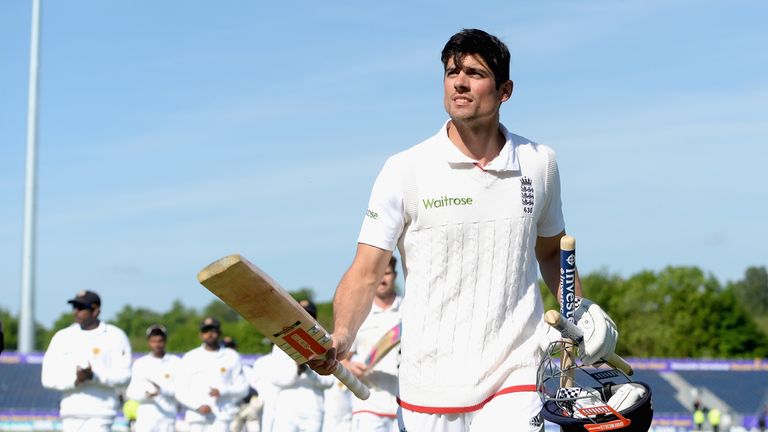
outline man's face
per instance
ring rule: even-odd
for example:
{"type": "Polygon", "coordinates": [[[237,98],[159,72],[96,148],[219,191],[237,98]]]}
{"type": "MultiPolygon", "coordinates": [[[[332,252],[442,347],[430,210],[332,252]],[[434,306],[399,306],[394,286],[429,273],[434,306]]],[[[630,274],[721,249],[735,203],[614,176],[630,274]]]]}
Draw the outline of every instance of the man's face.
{"type": "Polygon", "coordinates": [[[509,99],[512,89],[512,82],[508,81],[497,89],[494,74],[481,57],[471,54],[467,54],[462,59],[460,65],[456,65],[453,58],[449,59],[444,76],[444,102],[446,111],[454,122],[469,122],[486,119],[490,120],[496,118],[501,103],[509,99]]]}
{"type": "Polygon", "coordinates": [[[394,293],[395,289],[395,283],[396,273],[390,265],[386,270],[382,279],[376,291],[376,296],[382,298],[387,298],[391,297],[394,293]]]}
{"type": "Polygon", "coordinates": [[[91,327],[90,326],[97,321],[99,312],[99,307],[95,305],[90,306],[77,303],[72,303],[73,310],[73,314],[75,323],[79,324],[83,328],[91,327]]]}
{"type": "Polygon", "coordinates": [[[212,348],[219,346],[220,333],[217,329],[213,328],[201,329],[200,336],[205,345],[212,348]]]}
{"type": "Polygon", "coordinates": [[[152,354],[158,357],[162,357],[165,353],[166,342],[166,338],[161,335],[153,335],[148,338],[148,343],[150,350],[152,354]]]}

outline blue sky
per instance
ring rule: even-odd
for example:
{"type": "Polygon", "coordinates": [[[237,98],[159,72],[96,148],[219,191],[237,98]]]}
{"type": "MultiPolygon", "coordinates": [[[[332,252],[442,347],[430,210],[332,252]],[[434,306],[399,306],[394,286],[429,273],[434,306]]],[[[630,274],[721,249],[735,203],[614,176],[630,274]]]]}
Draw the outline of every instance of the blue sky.
{"type": "MultiPolygon", "coordinates": [[[[560,163],[567,230],[577,237],[581,272],[603,269],[626,276],[671,265],[697,265],[723,282],[739,279],[748,265],[767,265],[764,243],[768,208],[764,174],[768,160],[768,31],[765,26],[768,4],[762,1],[638,1],[358,2],[44,1],[41,55],[36,316],[46,326],[68,308],[64,301],[82,288],[101,292],[106,319],[126,304],[165,311],[174,299],[199,308],[214,298],[195,282],[196,271],[218,257],[239,251],[288,288],[313,287],[317,300],[328,300],[351,259],[372,183],[387,156],[431,136],[443,122],[440,51],[449,36],[464,27],[480,27],[500,37],[510,46],[515,93],[502,109],[502,121],[514,132],[555,148],[560,163]]],[[[27,1],[0,2],[0,307],[18,312],[20,291],[27,94],[31,5],[27,1]]]]}

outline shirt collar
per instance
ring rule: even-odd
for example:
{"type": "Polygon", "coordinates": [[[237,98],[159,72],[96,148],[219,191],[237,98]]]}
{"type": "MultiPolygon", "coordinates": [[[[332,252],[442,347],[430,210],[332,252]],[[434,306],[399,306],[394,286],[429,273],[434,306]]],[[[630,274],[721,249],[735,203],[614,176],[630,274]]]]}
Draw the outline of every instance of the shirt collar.
{"type": "MultiPolygon", "coordinates": [[[[515,142],[512,135],[503,124],[499,123],[499,128],[505,138],[505,142],[498,156],[489,163],[483,169],[487,171],[515,171],[519,170],[519,164],[516,156],[515,147],[515,142]]],[[[474,165],[477,161],[469,157],[460,151],[451,141],[448,137],[447,126],[450,121],[446,121],[438,133],[439,144],[444,148],[444,157],[449,164],[470,164],[474,165]]]]}
{"type": "MultiPolygon", "coordinates": [[[[397,311],[399,310],[402,299],[402,297],[398,295],[397,295],[393,303],[390,307],[386,309],[386,311],[397,311]]],[[[380,313],[385,311],[385,309],[382,308],[374,303],[372,305],[372,312],[375,313],[380,313]]]]}

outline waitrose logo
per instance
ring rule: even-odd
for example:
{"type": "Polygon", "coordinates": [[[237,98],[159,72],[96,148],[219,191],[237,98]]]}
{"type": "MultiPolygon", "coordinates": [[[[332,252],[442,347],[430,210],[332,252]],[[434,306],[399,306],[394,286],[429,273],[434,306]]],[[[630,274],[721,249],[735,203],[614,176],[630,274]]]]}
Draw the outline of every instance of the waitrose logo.
{"type": "Polygon", "coordinates": [[[473,205],[473,198],[469,197],[453,197],[443,196],[439,198],[433,198],[423,199],[422,202],[425,208],[425,209],[440,208],[445,207],[456,206],[473,205]]]}

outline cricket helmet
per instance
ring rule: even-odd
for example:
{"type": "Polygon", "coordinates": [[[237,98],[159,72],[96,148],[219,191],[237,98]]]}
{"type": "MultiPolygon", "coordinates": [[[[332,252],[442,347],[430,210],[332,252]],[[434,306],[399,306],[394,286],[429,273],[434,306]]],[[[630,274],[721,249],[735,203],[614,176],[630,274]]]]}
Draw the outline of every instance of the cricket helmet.
{"type": "Polygon", "coordinates": [[[607,364],[595,365],[584,365],[578,360],[563,371],[559,362],[565,349],[573,347],[572,342],[566,340],[550,342],[537,372],[537,388],[543,404],[542,415],[547,421],[560,425],[563,432],[611,431],[630,432],[646,432],[650,429],[653,416],[651,388],[646,383],[632,381],[624,372],[607,364]],[[564,382],[566,376],[572,377],[570,385],[564,382]]]}

